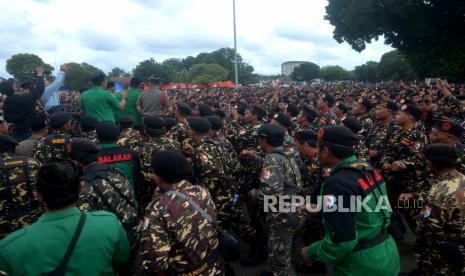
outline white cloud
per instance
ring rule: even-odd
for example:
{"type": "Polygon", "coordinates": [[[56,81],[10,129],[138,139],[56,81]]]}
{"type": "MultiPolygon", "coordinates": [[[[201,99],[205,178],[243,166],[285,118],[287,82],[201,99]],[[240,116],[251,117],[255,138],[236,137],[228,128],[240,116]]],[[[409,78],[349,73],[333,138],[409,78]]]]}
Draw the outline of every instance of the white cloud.
{"type": "MultiPolygon", "coordinates": [[[[184,57],[225,47],[233,47],[232,8],[232,0],[168,0],[156,1],[94,0],[68,1],[52,0],[44,1],[22,0],[13,1],[1,0],[2,14],[0,21],[0,34],[2,38],[2,44],[0,48],[0,75],[5,76],[5,62],[11,55],[25,52],[38,54],[48,63],[55,65],[70,61],[91,63],[107,71],[116,66],[130,70],[140,61],[153,57],[159,61],[172,57],[184,57]]],[[[332,37],[333,27],[324,19],[326,0],[289,0],[285,1],[269,0],[236,0],[236,9],[238,44],[238,50],[246,61],[253,65],[257,73],[272,74],[280,73],[280,63],[290,60],[310,60],[322,66],[338,64],[348,69],[370,60],[379,60],[382,54],[391,49],[379,41],[371,44],[361,53],[357,53],[346,44],[337,44],[332,37]]]]}

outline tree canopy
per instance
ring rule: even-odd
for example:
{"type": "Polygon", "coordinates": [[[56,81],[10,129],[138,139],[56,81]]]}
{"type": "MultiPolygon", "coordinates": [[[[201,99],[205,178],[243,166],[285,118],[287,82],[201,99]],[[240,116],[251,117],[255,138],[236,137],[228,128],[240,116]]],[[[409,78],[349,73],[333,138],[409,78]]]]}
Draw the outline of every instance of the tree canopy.
{"type": "Polygon", "coordinates": [[[131,74],[127,72],[123,69],[118,67],[114,67],[110,72],[108,72],[107,76],[110,77],[130,77],[131,75],[131,74]]]}
{"type": "Polygon", "coordinates": [[[24,53],[21,53],[14,55],[6,61],[6,71],[13,76],[13,77],[21,82],[32,81],[34,77],[35,72],[34,68],[41,66],[45,68],[45,70],[52,71],[55,69],[51,65],[47,64],[38,56],[34,54],[24,53]]]}
{"type": "Polygon", "coordinates": [[[311,63],[304,63],[296,67],[293,71],[291,75],[291,78],[295,81],[310,81],[319,77],[320,72],[320,68],[317,64],[313,63],[309,62],[311,63]]]}
{"type": "Polygon", "coordinates": [[[203,63],[199,64],[195,64],[189,72],[188,76],[188,80],[193,83],[206,83],[222,81],[226,80],[228,75],[228,71],[221,66],[217,64],[206,64],[203,63]]]}
{"type": "Polygon", "coordinates": [[[465,2],[453,0],[379,0],[375,1],[367,0],[329,0],[325,17],[335,28],[333,35],[338,43],[346,42],[359,52],[365,49],[366,45],[374,39],[385,38],[385,43],[397,49],[404,54],[420,77],[440,77],[456,81],[465,80],[465,22],[462,17],[465,12],[465,2]]]}
{"type": "Polygon", "coordinates": [[[97,75],[98,72],[103,72],[95,66],[85,63],[80,63],[82,64],[72,62],[68,64],[67,71],[65,77],[65,85],[71,90],[86,90],[92,87],[92,84],[90,80],[93,76],[97,75]]]}
{"type": "Polygon", "coordinates": [[[348,80],[353,80],[354,76],[352,72],[348,71],[343,68],[339,66],[325,66],[320,69],[320,77],[326,81],[348,80]]]}

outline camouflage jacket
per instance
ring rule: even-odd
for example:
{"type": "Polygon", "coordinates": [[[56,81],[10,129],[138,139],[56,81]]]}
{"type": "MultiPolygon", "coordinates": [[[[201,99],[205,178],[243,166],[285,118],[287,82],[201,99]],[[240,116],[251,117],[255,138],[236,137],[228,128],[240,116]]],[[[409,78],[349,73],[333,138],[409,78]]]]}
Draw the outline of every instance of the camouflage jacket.
{"type": "Polygon", "coordinates": [[[80,180],[84,183],[84,187],[80,194],[77,205],[81,210],[92,211],[107,211],[116,215],[127,232],[130,243],[134,245],[138,235],[137,228],[139,221],[138,207],[135,198],[133,190],[123,174],[110,166],[97,163],[88,166],[80,180]]]}
{"type": "Polygon", "coordinates": [[[451,95],[445,98],[439,99],[437,103],[437,109],[433,114],[433,118],[436,120],[440,120],[446,118],[463,118],[464,112],[463,108],[460,102],[455,96],[451,94],[451,95]]]}
{"type": "Polygon", "coordinates": [[[145,141],[142,145],[140,157],[141,159],[141,169],[145,180],[152,181],[151,168],[151,164],[152,158],[154,153],[169,150],[180,150],[180,144],[176,141],[164,136],[161,137],[151,138],[146,142],[145,141]]]}
{"type": "Polygon", "coordinates": [[[377,124],[374,128],[368,139],[367,144],[369,150],[377,151],[377,157],[371,159],[371,162],[374,167],[379,169],[381,166],[381,160],[384,154],[385,149],[388,147],[389,140],[391,135],[396,131],[397,126],[396,126],[394,121],[392,121],[386,125],[384,124],[377,124]]]}
{"type": "Polygon", "coordinates": [[[174,126],[173,127],[170,132],[171,138],[181,144],[182,144],[183,141],[189,137],[189,126],[187,122],[188,121],[180,121],[174,126]]]}
{"type": "Polygon", "coordinates": [[[391,164],[395,161],[403,161],[407,168],[404,170],[397,172],[389,171],[387,179],[388,185],[395,182],[401,192],[418,192],[426,189],[425,184],[426,171],[422,151],[428,142],[428,139],[423,130],[422,124],[417,122],[411,130],[403,131],[400,127],[394,132],[389,140],[388,145],[382,158],[382,163],[387,163],[391,164]]]}
{"type": "MultiPolygon", "coordinates": [[[[297,164],[294,159],[286,157],[282,147],[276,148],[270,153],[265,156],[260,178],[261,184],[257,192],[258,198],[260,202],[263,202],[265,196],[278,196],[289,195],[287,196],[297,195],[302,188],[302,183],[300,171],[297,164]]],[[[295,213],[289,214],[278,212],[267,212],[267,221],[275,223],[286,223],[295,220],[295,213]]]]}
{"type": "Polygon", "coordinates": [[[140,155],[141,154],[140,150],[141,148],[140,146],[144,139],[142,134],[139,131],[132,128],[127,128],[122,131],[120,135],[120,139],[117,141],[117,145],[127,147],[133,150],[140,155]]]}
{"type": "Polygon", "coordinates": [[[259,152],[260,150],[258,143],[258,131],[262,125],[261,121],[251,125],[242,125],[237,122],[232,122],[229,126],[226,132],[226,136],[231,142],[238,153],[239,153],[243,150],[251,150],[259,152]]]}
{"type": "Polygon", "coordinates": [[[36,177],[39,166],[39,162],[34,159],[15,155],[8,153],[1,153],[0,158],[0,239],[4,238],[7,234],[29,225],[37,220],[43,212],[42,206],[37,200],[33,193],[36,191],[36,177]]]}
{"type": "Polygon", "coordinates": [[[81,129],[81,138],[90,140],[95,143],[99,142],[98,141],[97,134],[96,135],[96,130],[94,130],[87,132],[83,132],[81,129]]]}
{"type": "Polygon", "coordinates": [[[330,125],[336,125],[340,123],[338,118],[335,114],[330,111],[322,113],[320,116],[319,116],[317,125],[316,126],[317,128],[330,125]]]}
{"type": "MultiPolygon", "coordinates": [[[[162,192],[157,192],[154,198],[147,207],[144,221],[140,226],[142,234],[135,267],[140,271],[149,274],[171,270],[177,275],[194,270],[200,267],[204,267],[202,273],[196,275],[223,275],[221,262],[219,261],[205,268],[204,264],[205,258],[219,246],[216,228],[212,225],[188,202],[174,194],[166,195],[162,192]]],[[[216,215],[215,206],[208,191],[203,187],[190,184],[187,180],[173,185],[172,189],[188,196],[214,219],[216,215]]]]}
{"type": "Polygon", "coordinates": [[[463,144],[457,144],[456,147],[459,153],[459,157],[457,165],[457,169],[460,173],[465,174],[465,145],[463,144]]]}
{"type": "Polygon", "coordinates": [[[71,141],[72,137],[68,134],[59,132],[55,132],[52,134],[42,138],[35,143],[33,149],[33,157],[39,161],[39,162],[43,163],[48,160],[54,158],[64,159],[68,159],[67,146],[71,141]]]}
{"type": "Polygon", "coordinates": [[[440,177],[437,182],[432,186],[427,195],[425,204],[417,221],[419,229],[418,233],[423,236],[428,236],[433,239],[441,241],[462,241],[465,237],[465,175],[458,173],[453,176],[449,173],[440,177]]]}
{"type": "Polygon", "coordinates": [[[226,176],[229,180],[234,181],[241,172],[240,160],[238,155],[234,149],[232,144],[219,132],[216,136],[211,138],[211,140],[218,148],[220,152],[220,156],[223,158],[224,169],[226,176]]]}
{"type": "Polygon", "coordinates": [[[368,114],[363,114],[365,115],[361,115],[358,119],[362,125],[363,128],[362,129],[360,132],[361,137],[365,138],[362,140],[366,143],[368,136],[373,130],[374,126],[374,122],[370,115],[368,114]]]}

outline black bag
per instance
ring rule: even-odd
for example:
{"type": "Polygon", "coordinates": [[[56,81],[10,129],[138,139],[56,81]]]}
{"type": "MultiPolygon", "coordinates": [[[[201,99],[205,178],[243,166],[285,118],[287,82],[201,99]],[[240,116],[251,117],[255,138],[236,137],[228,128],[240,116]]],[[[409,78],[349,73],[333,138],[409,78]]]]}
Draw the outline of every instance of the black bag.
{"type": "Polygon", "coordinates": [[[229,262],[234,262],[240,259],[240,245],[238,240],[226,230],[219,227],[216,223],[216,221],[213,221],[210,215],[201,208],[190,198],[186,195],[178,191],[169,190],[164,194],[168,195],[173,194],[178,196],[189,202],[191,206],[195,208],[207,221],[216,227],[218,233],[219,247],[220,252],[223,257],[224,261],[229,262]]]}
{"type": "Polygon", "coordinates": [[[66,269],[70,258],[75,248],[75,246],[79,238],[85,223],[86,219],[86,212],[81,212],[80,218],[78,224],[78,225],[74,233],[70,243],[62,260],[57,268],[53,271],[48,274],[50,276],[64,276],[66,273],[66,269]]]}

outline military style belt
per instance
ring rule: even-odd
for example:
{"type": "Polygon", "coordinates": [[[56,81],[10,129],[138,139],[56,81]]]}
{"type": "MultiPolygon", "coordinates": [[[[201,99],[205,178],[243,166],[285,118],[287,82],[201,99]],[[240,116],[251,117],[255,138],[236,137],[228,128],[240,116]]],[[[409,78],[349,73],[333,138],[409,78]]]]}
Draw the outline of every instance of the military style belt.
{"type": "Polygon", "coordinates": [[[355,248],[354,247],[353,251],[358,251],[370,248],[380,244],[386,240],[389,236],[390,234],[386,231],[371,239],[360,241],[359,242],[355,248]]]}
{"type": "Polygon", "coordinates": [[[192,276],[203,275],[205,271],[206,271],[214,266],[217,261],[219,260],[220,254],[218,248],[210,252],[210,253],[203,262],[199,264],[196,268],[189,271],[178,272],[171,270],[166,271],[160,275],[169,276],[192,276]]]}

